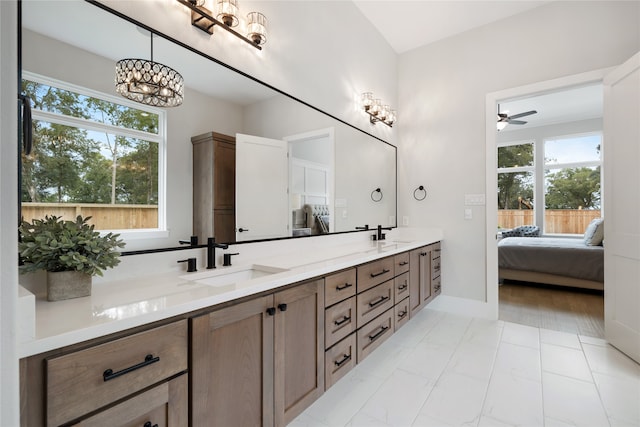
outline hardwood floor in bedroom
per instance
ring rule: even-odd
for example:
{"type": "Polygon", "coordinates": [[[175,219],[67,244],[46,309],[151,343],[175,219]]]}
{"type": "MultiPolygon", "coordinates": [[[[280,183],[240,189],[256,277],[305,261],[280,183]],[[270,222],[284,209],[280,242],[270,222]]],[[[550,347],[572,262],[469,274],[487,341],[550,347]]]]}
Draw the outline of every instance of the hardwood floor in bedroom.
{"type": "Polygon", "coordinates": [[[499,319],[505,321],[531,326],[600,338],[604,338],[604,299],[602,291],[596,291],[511,281],[507,281],[499,287],[499,319]]]}

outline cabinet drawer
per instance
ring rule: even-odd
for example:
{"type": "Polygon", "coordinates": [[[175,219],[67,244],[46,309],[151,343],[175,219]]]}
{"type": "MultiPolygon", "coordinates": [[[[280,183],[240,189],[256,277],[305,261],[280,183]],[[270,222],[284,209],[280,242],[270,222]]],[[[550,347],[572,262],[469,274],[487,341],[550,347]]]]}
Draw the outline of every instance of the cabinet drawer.
{"type": "MultiPolygon", "coordinates": [[[[432,258],[432,260],[431,267],[432,265],[431,271],[432,275],[432,279],[434,279],[440,276],[441,262],[440,264],[441,259],[439,256],[438,257],[432,258]]],[[[436,252],[432,252],[432,256],[434,253],[436,252]]]]}
{"type": "Polygon", "coordinates": [[[410,304],[408,297],[398,303],[394,307],[394,331],[396,331],[402,326],[407,323],[410,317],[410,304]]]}
{"type": "Polygon", "coordinates": [[[395,269],[394,273],[396,276],[409,271],[410,263],[409,251],[404,253],[398,254],[394,256],[394,261],[395,269]]]}
{"type": "Polygon", "coordinates": [[[393,334],[393,322],[394,310],[390,309],[357,331],[357,350],[358,364],[365,358],[383,342],[393,334]]]}
{"type": "Polygon", "coordinates": [[[325,310],[325,348],[328,348],[351,333],[356,330],[356,296],[353,297],[334,305],[325,310]]]}
{"type": "Polygon", "coordinates": [[[356,291],[356,269],[354,268],[334,274],[325,277],[325,307],[328,307],[349,297],[355,295],[356,291]]]}
{"type": "Polygon", "coordinates": [[[179,373],[187,369],[188,339],[187,320],[177,322],[65,355],[46,360],[46,409],[48,426],[57,425],[67,422],[179,373]]]}
{"type": "Polygon", "coordinates": [[[353,368],[356,364],[356,334],[354,333],[345,338],[330,349],[325,352],[325,386],[327,390],[353,368]]]}
{"type": "Polygon", "coordinates": [[[188,394],[188,376],[184,374],[167,382],[163,383],[108,409],[86,419],[75,425],[82,426],[110,426],[133,427],[153,426],[164,427],[179,427],[188,425],[188,402],[186,398],[188,394]],[[183,396],[177,400],[176,396],[183,396]]]}
{"type": "Polygon", "coordinates": [[[409,291],[409,273],[407,272],[397,276],[394,280],[394,303],[398,302],[409,296],[410,292],[409,291]]]}
{"type": "Polygon", "coordinates": [[[438,295],[441,293],[441,277],[438,277],[432,281],[432,294],[433,296],[438,295]]]}
{"type": "Polygon", "coordinates": [[[394,291],[393,288],[394,280],[390,280],[382,284],[357,295],[357,327],[359,328],[393,306],[394,291]]]}
{"type": "Polygon", "coordinates": [[[359,293],[371,288],[394,277],[394,257],[388,257],[365,264],[357,267],[357,292],[359,293]]]}

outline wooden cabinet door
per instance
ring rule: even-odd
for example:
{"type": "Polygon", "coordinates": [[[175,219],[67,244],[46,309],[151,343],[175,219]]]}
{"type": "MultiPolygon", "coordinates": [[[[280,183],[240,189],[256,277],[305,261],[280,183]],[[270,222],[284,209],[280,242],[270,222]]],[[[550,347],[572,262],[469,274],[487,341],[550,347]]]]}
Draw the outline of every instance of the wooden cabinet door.
{"type": "Polygon", "coordinates": [[[324,280],[318,279],[274,294],[274,301],[277,311],[274,317],[275,355],[274,386],[276,426],[284,426],[322,395],[324,391],[324,280]]]}
{"type": "Polygon", "coordinates": [[[410,303],[411,317],[424,307],[431,294],[430,263],[430,253],[427,246],[410,251],[410,268],[409,273],[410,303]]]}
{"type": "Polygon", "coordinates": [[[272,426],[274,421],[273,414],[273,358],[274,350],[273,317],[267,313],[267,309],[273,307],[273,296],[269,295],[235,305],[192,319],[191,390],[192,426],[272,426]]]}

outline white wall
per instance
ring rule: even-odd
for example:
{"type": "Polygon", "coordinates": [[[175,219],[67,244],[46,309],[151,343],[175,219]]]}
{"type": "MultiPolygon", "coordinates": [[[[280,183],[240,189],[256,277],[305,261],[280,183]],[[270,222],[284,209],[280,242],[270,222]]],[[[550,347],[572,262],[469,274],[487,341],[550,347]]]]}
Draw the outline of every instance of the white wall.
{"type": "Polygon", "coordinates": [[[3,31],[0,35],[0,164],[0,234],[0,426],[14,426],[19,425],[18,363],[17,359],[16,340],[17,263],[17,161],[17,120],[16,103],[17,89],[16,85],[17,77],[17,42],[16,38],[17,30],[16,20],[17,12],[16,3],[12,1],[0,1],[0,27],[3,31]]]}
{"type": "Polygon", "coordinates": [[[486,298],[485,206],[473,206],[473,220],[463,220],[465,194],[485,193],[485,94],[500,90],[620,64],[640,49],[640,2],[577,2],[554,2],[525,13],[411,51],[400,56],[398,66],[400,126],[399,143],[399,216],[408,216],[411,226],[441,226],[444,231],[443,258],[443,295],[482,301],[486,298]],[[425,201],[419,202],[412,198],[413,189],[424,184],[429,193],[425,201]]]}

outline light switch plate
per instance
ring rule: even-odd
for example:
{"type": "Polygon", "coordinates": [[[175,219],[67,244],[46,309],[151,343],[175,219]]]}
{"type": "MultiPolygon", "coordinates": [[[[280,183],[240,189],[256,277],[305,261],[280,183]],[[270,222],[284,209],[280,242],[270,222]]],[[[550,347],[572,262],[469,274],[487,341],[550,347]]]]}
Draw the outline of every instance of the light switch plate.
{"type": "Polygon", "coordinates": [[[409,217],[407,216],[403,216],[402,221],[402,225],[405,226],[409,226],[409,217]]]}
{"type": "Polygon", "coordinates": [[[485,205],[485,194],[465,194],[465,206],[484,205],[485,205]]]}

